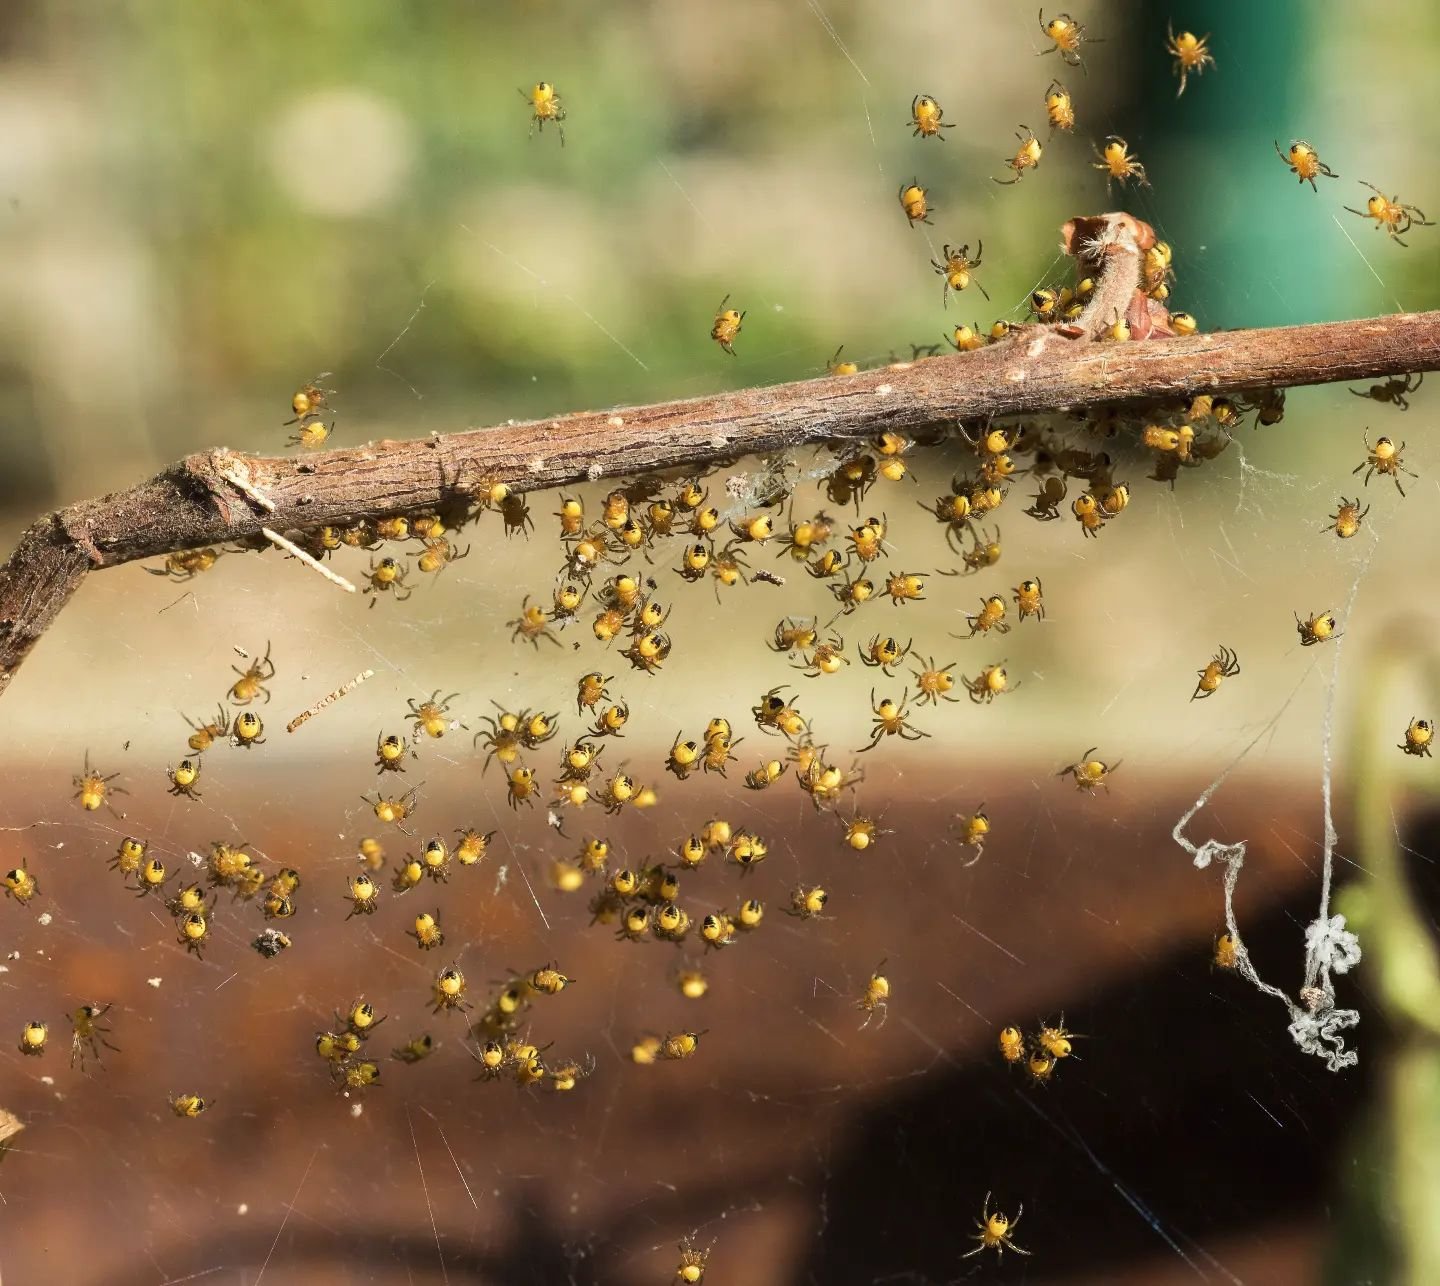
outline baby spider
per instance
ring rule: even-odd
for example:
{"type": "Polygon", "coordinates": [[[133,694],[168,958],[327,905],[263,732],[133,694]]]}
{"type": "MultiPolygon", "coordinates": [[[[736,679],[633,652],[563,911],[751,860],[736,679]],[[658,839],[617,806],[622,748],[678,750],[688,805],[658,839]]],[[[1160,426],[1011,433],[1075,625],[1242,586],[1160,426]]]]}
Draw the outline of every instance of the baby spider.
{"type": "Polygon", "coordinates": [[[350,1091],[358,1092],[380,1082],[381,1069],[374,1061],[364,1060],[354,1064],[334,1069],[336,1084],[341,1093],[347,1095],[350,1091]]]}
{"type": "Polygon", "coordinates": [[[110,869],[118,870],[124,878],[135,872],[145,858],[148,847],[146,841],[131,837],[124,837],[121,842],[116,853],[108,862],[110,869]]]}
{"type": "Polygon", "coordinates": [[[954,686],[954,676],[950,673],[959,662],[953,662],[943,667],[937,667],[933,658],[919,658],[924,668],[911,672],[917,683],[917,704],[927,704],[937,705],[941,699],[956,703],[960,698],[949,695],[954,686]]]}
{"type": "Polygon", "coordinates": [[[527,594],[522,601],[522,610],[518,617],[506,622],[506,627],[512,630],[512,642],[522,638],[530,642],[535,649],[539,651],[539,639],[544,638],[561,647],[560,641],[550,629],[544,609],[537,604],[531,605],[527,594]]]}
{"type": "Polygon", "coordinates": [[[1037,321],[1054,321],[1059,310],[1071,306],[1061,302],[1061,294],[1052,288],[1044,287],[1031,292],[1028,309],[1037,321]]]}
{"type": "Polygon", "coordinates": [[[1363,439],[1368,458],[1353,470],[1351,474],[1366,470],[1364,482],[1367,486],[1371,475],[1377,473],[1390,476],[1401,495],[1405,495],[1399,481],[1399,474],[1403,472],[1412,477],[1418,476],[1403,466],[1401,457],[1406,445],[1403,439],[1398,449],[1389,437],[1381,436],[1373,446],[1368,442],[1368,426],[1363,439]]]}
{"type": "Polygon", "coordinates": [[[321,417],[317,415],[299,423],[297,430],[286,439],[287,444],[299,445],[308,449],[314,449],[323,446],[334,427],[334,422],[327,426],[321,417]]]}
{"type": "Polygon", "coordinates": [[[282,427],[297,423],[328,408],[328,396],[334,395],[336,390],[325,388],[319,385],[318,381],[329,377],[330,372],[323,372],[296,391],[292,398],[292,408],[295,418],[285,422],[282,427]]]}
{"type": "Polygon", "coordinates": [[[390,592],[397,602],[405,602],[414,591],[404,583],[408,568],[392,557],[386,556],[376,563],[373,558],[365,574],[369,582],[362,593],[376,595],[370,602],[370,608],[374,608],[378,602],[380,593],[390,592]]]}
{"type": "Polygon", "coordinates": [[[861,749],[861,753],[874,749],[883,737],[899,735],[903,740],[919,740],[932,735],[913,726],[907,721],[908,688],[904,690],[899,704],[889,697],[876,703],[873,687],[870,696],[873,715],[873,726],[869,744],[861,749]]]}
{"type": "Polygon", "coordinates": [[[87,1047],[91,1056],[99,1061],[101,1057],[99,1047],[102,1043],[106,1048],[119,1052],[119,1047],[115,1046],[105,1038],[112,1029],[100,1025],[99,1021],[113,1006],[108,1003],[102,1006],[87,1004],[81,1005],[71,1013],[72,1037],[71,1066],[75,1067],[77,1059],[83,1072],[87,1047]]]}
{"type": "Polygon", "coordinates": [[[27,905],[39,891],[38,883],[25,866],[22,858],[22,866],[7,871],[0,879],[0,886],[8,897],[15,899],[22,906],[27,905]]]}
{"type": "Polygon", "coordinates": [[[722,300],[716,312],[712,326],[711,337],[717,343],[731,356],[735,356],[733,343],[741,330],[745,312],[726,307],[729,297],[728,293],[722,300]]]}
{"type": "Polygon", "coordinates": [[[145,568],[149,574],[162,576],[181,582],[191,580],[196,575],[209,570],[221,556],[213,547],[173,552],[166,556],[163,568],[145,568]]]}
{"type": "Polygon", "coordinates": [[[1026,1055],[1026,1048],[1024,1038],[1019,1028],[1012,1025],[1006,1027],[999,1033],[998,1042],[998,1047],[1005,1061],[1013,1065],[1023,1060],[1026,1055]]]}
{"type": "Polygon", "coordinates": [[[1091,167],[1106,172],[1108,197],[1112,184],[1118,181],[1123,187],[1132,177],[1142,186],[1150,186],[1144,167],[1129,151],[1127,142],[1119,136],[1110,135],[1103,150],[1096,148],[1096,154],[1100,159],[1091,167]]]}
{"type": "Polygon", "coordinates": [[[402,823],[416,810],[419,786],[412,788],[399,798],[392,798],[384,796],[377,790],[374,801],[362,794],[362,801],[371,807],[378,821],[394,824],[402,823]]]}
{"type": "Polygon", "coordinates": [[[1409,756],[1431,756],[1430,744],[1434,734],[1434,720],[1415,718],[1410,722],[1398,747],[1409,756]]]}
{"type": "MultiPolygon", "coordinates": [[[[781,695],[789,685],[779,685],[762,694],[759,701],[750,711],[761,731],[778,733],[792,739],[806,732],[806,722],[797,707],[781,695]]],[[[730,745],[739,743],[711,736],[707,729],[707,744],[718,740],[730,745]]]]}
{"type": "Polygon", "coordinates": [[[987,633],[993,629],[999,633],[1009,633],[1010,626],[1003,620],[1006,613],[1006,604],[1004,599],[997,595],[981,600],[981,606],[978,612],[967,617],[971,633],[967,636],[952,635],[951,637],[974,637],[978,634],[987,633]]]}
{"type": "Polygon", "coordinates": [[[443,537],[433,537],[425,540],[424,551],[417,560],[418,567],[421,572],[428,575],[438,574],[447,566],[456,561],[460,561],[469,556],[472,547],[466,546],[463,551],[443,537]]]}
{"type": "Polygon", "coordinates": [[[380,773],[387,771],[405,771],[404,760],[409,749],[409,744],[406,738],[398,734],[382,734],[377,735],[376,756],[375,766],[380,773]]]}
{"type": "Polygon", "coordinates": [[[1006,160],[1005,164],[1013,171],[1014,177],[1008,180],[993,179],[997,184],[1010,185],[1020,182],[1026,170],[1038,167],[1043,151],[1042,146],[1029,127],[1022,125],[1021,130],[1016,132],[1016,137],[1022,141],[1014,156],[1006,160]]]}
{"type": "Polygon", "coordinates": [[[793,656],[796,652],[810,649],[815,645],[817,637],[816,617],[802,618],[784,617],[776,625],[771,646],[772,650],[793,656]]]}
{"type": "Polygon", "coordinates": [[[231,702],[238,705],[250,704],[258,697],[268,704],[271,695],[265,684],[276,676],[276,668],[271,658],[271,644],[267,642],[265,654],[261,659],[254,661],[244,670],[234,666],[232,670],[241,676],[230,688],[228,695],[231,702]]]}
{"type": "Polygon", "coordinates": [[[1399,238],[1413,226],[1434,226],[1417,207],[1400,202],[1398,196],[1387,198],[1380,189],[1365,181],[1359,181],[1377,194],[1368,199],[1365,211],[1344,206],[1348,212],[1376,220],[1376,230],[1385,230],[1395,242],[1403,247],[1406,243],[1399,238]]]}
{"type": "Polygon", "coordinates": [[[31,1020],[23,1026],[18,1048],[23,1055],[37,1057],[44,1055],[48,1038],[48,1027],[43,1021],[31,1020]]]}
{"type": "Polygon", "coordinates": [[[1315,182],[1316,177],[1321,176],[1338,178],[1339,176],[1320,160],[1317,152],[1306,142],[1301,139],[1292,142],[1287,152],[1280,150],[1278,140],[1274,142],[1275,149],[1280,157],[1289,167],[1301,183],[1310,182],[1312,189],[1318,192],[1318,188],[1315,182]]]}
{"type": "Polygon", "coordinates": [[[767,789],[786,771],[787,765],[778,760],[764,761],[754,769],[746,774],[743,785],[748,789],[756,791],[767,789]]]}
{"type": "Polygon", "coordinates": [[[790,906],[786,909],[786,913],[796,918],[805,920],[823,917],[823,913],[828,901],[828,892],[821,886],[805,886],[801,885],[792,890],[790,906]]]}
{"type": "Polygon", "coordinates": [[[105,805],[109,795],[129,793],[122,788],[109,787],[109,783],[119,776],[119,773],[105,775],[92,768],[87,753],[82,774],[73,775],[72,783],[75,788],[74,798],[80,800],[83,809],[87,811],[95,811],[105,805]]]}
{"type": "Polygon", "coordinates": [[[1065,12],[1047,21],[1041,8],[1039,12],[1039,23],[1042,31],[1053,43],[1053,47],[1040,52],[1040,56],[1057,51],[1063,60],[1071,66],[1081,66],[1079,46],[1090,38],[1086,36],[1084,27],[1065,12]]]}
{"type": "Polygon", "coordinates": [[[961,833],[959,841],[960,847],[973,847],[975,851],[974,856],[961,865],[967,868],[977,863],[983,855],[986,840],[990,832],[991,826],[983,801],[973,814],[957,817],[957,823],[961,833]]]}
{"type": "Polygon", "coordinates": [[[191,953],[203,960],[203,950],[210,937],[210,922],[204,913],[196,911],[189,913],[177,921],[177,941],[191,953]]]}
{"type": "Polygon", "coordinates": [[[202,753],[210,747],[215,740],[225,738],[229,731],[229,717],[223,706],[219,706],[215,719],[198,723],[182,714],[182,718],[194,731],[187,741],[189,748],[197,754],[202,753]]]}
{"type": "Polygon", "coordinates": [[[1208,697],[1217,690],[1223,679],[1240,674],[1240,668],[1236,653],[1222,645],[1214,656],[1201,671],[1197,671],[1198,681],[1191,700],[1208,697]]]}
{"type": "Polygon", "coordinates": [[[962,679],[972,702],[978,704],[988,704],[1001,694],[1019,687],[1019,682],[1012,684],[1009,680],[1003,662],[985,667],[974,679],[962,679]]]}
{"type": "Polygon", "coordinates": [[[903,661],[910,651],[913,639],[902,645],[893,637],[875,635],[860,654],[862,664],[874,668],[880,668],[887,677],[894,677],[892,667],[903,661]]]}
{"type": "Polygon", "coordinates": [[[1012,591],[1020,621],[1032,616],[1038,619],[1044,619],[1045,611],[1041,584],[1038,578],[1030,578],[1023,581],[1012,591]]]}
{"type": "Polygon", "coordinates": [[[546,123],[553,121],[559,134],[562,148],[564,144],[563,122],[566,118],[566,112],[554,85],[547,82],[539,82],[528,91],[522,89],[516,90],[529,105],[532,113],[530,132],[532,138],[537,128],[542,132],[546,123]]]}
{"type": "Polygon", "coordinates": [[[1354,396],[1366,397],[1381,403],[1390,403],[1400,410],[1408,409],[1408,397],[1419,389],[1423,380],[1423,373],[1412,373],[1397,377],[1391,377],[1381,384],[1370,386],[1366,391],[1350,390],[1354,396]]]}
{"type": "Polygon", "coordinates": [[[1359,505],[1359,499],[1349,500],[1342,496],[1336,513],[1331,515],[1328,524],[1319,530],[1326,532],[1333,530],[1336,536],[1341,539],[1348,539],[1357,534],[1365,517],[1369,511],[1369,505],[1362,510],[1359,505]]]}
{"type": "MultiPolygon", "coordinates": [[[[1002,552],[1002,544],[998,528],[992,536],[977,525],[971,532],[973,544],[962,556],[964,575],[974,574],[998,563],[1002,552]]],[[[947,575],[957,574],[952,572],[941,572],[947,575]]],[[[999,460],[1007,457],[994,457],[999,460]]]]}
{"type": "Polygon", "coordinates": [[[931,223],[929,216],[935,209],[928,202],[927,189],[919,185],[917,180],[912,179],[911,183],[900,185],[898,199],[911,228],[920,223],[931,223]]]}
{"type": "Polygon", "coordinates": [[[464,977],[460,970],[452,965],[440,971],[432,983],[432,1012],[459,1011],[470,1007],[465,998],[466,984],[464,977]]]}
{"type": "MultiPolygon", "coordinates": [[[[681,1255],[673,1280],[685,1286],[690,1286],[703,1280],[708,1259],[713,1246],[702,1250],[698,1249],[687,1237],[678,1244],[681,1255]]],[[[666,1057],[672,1056],[666,1053],[666,1057]]]]}
{"type": "Polygon", "coordinates": [[[806,677],[818,677],[823,675],[836,673],[851,662],[843,655],[844,643],[843,636],[835,635],[826,641],[816,643],[808,656],[803,656],[792,668],[802,669],[806,677]]]}
{"type": "Polygon", "coordinates": [[[1056,1024],[1043,1023],[1035,1037],[1036,1045],[1055,1060],[1073,1057],[1072,1041],[1083,1037],[1065,1028],[1063,1014],[1056,1024]]]}
{"type": "Polygon", "coordinates": [[[424,877],[424,868],[420,861],[412,857],[408,857],[400,863],[394,874],[392,880],[392,887],[396,893],[405,893],[418,886],[424,877]]]}
{"type": "Polygon", "coordinates": [[[636,669],[652,674],[658,673],[669,655],[672,647],[671,639],[660,631],[650,631],[636,638],[628,648],[622,653],[636,669]]]}
{"type": "MultiPolygon", "coordinates": [[[[707,1033],[706,1032],[679,1032],[665,1036],[659,1048],[659,1057],[668,1060],[681,1060],[691,1058],[698,1050],[699,1039],[707,1033]]],[[[698,1281],[698,1276],[690,1279],[698,1281]]]]}
{"type": "MultiPolygon", "coordinates": [[[[942,304],[947,305],[949,293],[962,291],[972,283],[972,270],[981,266],[983,242],[977,242],[977,255],[972,261],[968,256],[968,244],[955,248],[947,244],[942,248],[942,259],[931,261],[936,274],[943,277],[942,304]]],[[[984,287],[976,280],[975,285],[988,301],[990,297],[984,287]]]]}
{"type": "Polygon", "coordinates": [[[185,758],[177,765],[166,770],[170,782],[169,793],[197,800],[201,798],[197,788],[201,769],[201,760],[195,759],[185,758]]]}
{"type": "Polygon", "coordinates": [[[432,738],[440,738],[451,725],[447,718],[450,704],[460,693],[453,693],[443,698],[439,697],[441,689],[437,689],[426,699],[410,699],[407,704],[409,713],[413,718],[412,734],[417,737],[423,733],[432,738]]]}
{"type": "Polygon", "coordinates": [[[517,809],[522,802],[530,807],[534,807],[534,797],[538,790],[533,771],[527,767],[521,766],[511,770],[507,782],[507,802],[512,809],[517,809]]]}
{"type": "Polygon", "coordinates": [[[888,1013],[888,1002],[891,992],[890,980],[882,972],[886,961],[882,960],[871,974],[857,1002],[857,1007],[865,1013],[866,1017],[861,1025],[861,1031],[869,1026],[879,1012],[879,1021],[877,1028],[883,1025],[888,1013]]]}
{"type": "Polygon", "coordinates": [[[230,745],[247,749],[264,743],[264,728],[262,718],[253,711],[247,710],[237,714],[232,730],[230,745]]]}
{"type": "Polygon", "coordinates": [[[438,1044],[429,1033],[422,1033],[392,1051],[391,1058],[409,1064],[413,1064],[423,1060],[431,1055],[438,1044]]]}
{"type": "Polygon", "coordinates": [[[1044,101],[1047,118],[1050,124],[1052,137],[1055,130],[1070,132],[1074,130],[1075,116],[1071,95],[1059,81],[1055,79],[1047,88],[1044,101]]]}
{"type": "Polygon", "coordinates": [[[886,516],[882,514],[880,518],[870,517],[862,524],[852,529],[846,538],[852,551],[862,564],[876,560],[886,548],[885,539],[888,523],[886,516]]]}
{"type": "Polygon", "coordinates": [[[1230,970],[1237,968],[1238,964],[1238,949],[1235,939],[1228,933],[1223,933],[1217,936],[1213,945],[1212,960],[1212,967],[1230,970]]]}
{"type": "Polygon", "coordinates": [[[1184,94],[1189,73],[1200,75],[1207,66],[1215,66],[1215,61],[1208,49],[1209,34],[1199,38],[1189,31],[1182,31],[1178,37],[1173,33],[1173,27],[1167,20],[1167,51],[1175,60],[1174,70],[1180,75],[1180,83],[1176,98],[1184,94]]]}
{"type": "MultiPolygon", "coordinates": [[[[944,336],[945,342],[959,352],[975,351],[986,346],[977,321],[971,325],[957,325],[950,334],[944,336]]],[[[948,521],[943,516],[940,521],[948,521]]]]}
{"type": "Polygon", "coordinates": [[[1098,788],[1108,789],[1108,777],[1123,761],[1117,760],[1113,765],[1091,757],[1097,747],[1092,747],[1085,752],[1078,761],[1062,769],[1056,776],[1064,777],[1068,775],[1073,777],[1079,790],[1092,793],[1098,788]]]}
{"type": "Polygon", "coordinates": [[[940,130],[947,128],[954,128],[953,124],[942,122],[943,110],[934,97],[927,94],[917,94],[912,101],[912,115],[910,123],[914,126],[913,136],[935,137],[944,142],[944,137],[940,130]]]}
{"type": "Polygon", "coordinates": [[[1003,1258],[1004,1249],[1009,1249],[1020,1255],[1028,1255],[1032,1253],[1015,1245],[1010,1238],[1010,1232],[1017,1225],[1023,1213],[1023,1206],[1018,1208],[1015,1217],[1011,1219],[998,1211],[993,1213],[987,1208],[992,1193],[987,1192],[982,1211],[982,1219],[975,1222],[980,1231],[975,1237],[979,1244],[961,1257],[969,1257],[980,1253],[987,1248],[995,1248],[998,1258],[1003,1258]]]}
{"type": "Polygon", "coordinates": [[[841,819],[844,830],[842,842],[856,852],[864,852],[877,843],[880,836],[889,833],[880,828],[878,820],[857,815],[847,822],[841,819]]]}
{"type": "Polygon", "coordinates": [[[1335,628],[1337,623],[1335,615],[1329,610],[1303,621],[1298,617],[1298,613],[1294,613],[1296,626],[1302,646],[1311,646],[1340,637],[1335,628]]]}

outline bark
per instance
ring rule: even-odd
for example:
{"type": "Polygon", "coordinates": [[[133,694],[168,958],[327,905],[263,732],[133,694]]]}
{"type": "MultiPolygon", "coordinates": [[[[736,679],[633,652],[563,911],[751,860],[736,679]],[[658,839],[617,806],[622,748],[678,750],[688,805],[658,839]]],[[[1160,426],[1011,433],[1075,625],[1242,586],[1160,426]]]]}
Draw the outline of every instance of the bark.
{"type": "Polygon", "coordinates": [[[520,424],[287,457],[248,456],[224,448],[187,457],[128,490],[67,506],[33,523],[0,573],[0,692],[89,571],[192,548],[257,537],[263,526],[285,532],[434,507],[474,493],[481,483],[499,480],[520,492],[667,469],[699,470],[737,456],[864,440],[887,430],[913,432],[940,425],[1122,402],[1154,402],[1202,393],[1373,379],[1440,368],[1440,311],[1115,344],[1068,338],[1051,327],[1020,327],[1012,339],[975,351],[900,363],[848,377],[830,377],[620,410],[578,413],[520,424]]]}

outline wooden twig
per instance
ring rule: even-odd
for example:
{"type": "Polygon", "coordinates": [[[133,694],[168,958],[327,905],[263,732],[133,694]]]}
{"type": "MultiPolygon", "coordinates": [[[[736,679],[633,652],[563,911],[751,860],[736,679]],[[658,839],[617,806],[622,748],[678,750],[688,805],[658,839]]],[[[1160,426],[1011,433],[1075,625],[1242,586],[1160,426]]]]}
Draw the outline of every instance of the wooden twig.
{"type": "Polygon", "coordinates": [[[1020,327],[1013,338],[978,351],[900,363],[852,376],[822,378],[634,408],[571,414],[544,420],[288,457],[249,456],[223,449],[191,455],[128,490],[68,506],[33,523],[0,573],[0,691],[90,570],[208,545],[255,538],[266,526],[283,533],[436,507],[499,480],[518,492],[665,469],[697,469],[743,455],[871,438],[884,431],[913,431],[959,421],[1261,388],[1362,380],[1440,369],[1440,311],[1115,344],[1068,338],[1052,327],[1020,327]]]}
{"type": "Polygon", "coordinates": [[[287,733],[293,733],[317,714],[344,696],[374,675],[374,671],[367,668],[339,687],[332,691],[295,717],[286,726],[287,733]]]}

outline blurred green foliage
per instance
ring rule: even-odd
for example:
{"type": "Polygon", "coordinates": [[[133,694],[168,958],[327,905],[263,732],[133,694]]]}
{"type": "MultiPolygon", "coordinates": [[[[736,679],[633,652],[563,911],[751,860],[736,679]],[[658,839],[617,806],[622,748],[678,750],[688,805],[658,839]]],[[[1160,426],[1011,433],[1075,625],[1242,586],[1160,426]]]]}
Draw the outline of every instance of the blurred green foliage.
{"type": "Polygon", "coordinates": [[[1064,217],[1108,204],[1091,146],[1114,130],[1144,158],[1156,187],[1114,195],[1176,243],[1177,301],[1213,327],[1359,315],[1424,301],[1440,264],[1427,239],[1405,254],[1340,209],[1364,176],[1425,205],[1432,121],[1384,127],[1350,108],[1401,59],[1435,49],[1440,20],[1414,0],[1389,5],[1384,32],[1354,12],[1227,0],[1190,14],[1139,2],[1098,5],[1080,16],[1095,36],[1083,73],[1051,55],[1028,9],[956,14],[948,3],[684,6],[665,3],[396,4],[385,0],[309,0],[225,10],[150,0],[105,5],[61,0],[12,6],[0,19],[6,77],[0,115],[13,154],[0,173],[9,203],[6,337],[13,357],[0,375],[1,457],[16,482],[0,503],[21,510],[124,483],[149,465],[207,444],[282,449],[281,411],[296,383],[324,369],[338,388],[339,443],[816,374],[836,347],[871,362],[939,338],[954,323],[1020,315],[1029,289],[1061,271],[1054,232],[1064,217]],[[1074,136],[1048,140],[1041,169],[1013,189],[994,186],[1018,125],[1041,123],[1044,85],[1057,73],[1072,89],[1080,121],[1074,136]],[[989,305],[973,290],[947,308],[929,262],[943,243],[983,242],[989,305]],[[1218,63],[1178,98],[1163,38],[1167,21],[1213,31],[1218,63]],[[1287,181],[1271,140],[1307,135],[1345,176],[1317,196],[1287,181]],[[564,148],[553,128],[532,137],[521,89],[542,78],[556,83],[569,110],[564,148]],[[935,93],[956,125],[944,143],[913,138],[905,122],[914,92],[935,93]],[[734,362],[705,339],[715,306],[725,293],[749,313],[734,362]],[[931,188],[935,225],[907,228],[894,194],[913,175],[931,188]]]}

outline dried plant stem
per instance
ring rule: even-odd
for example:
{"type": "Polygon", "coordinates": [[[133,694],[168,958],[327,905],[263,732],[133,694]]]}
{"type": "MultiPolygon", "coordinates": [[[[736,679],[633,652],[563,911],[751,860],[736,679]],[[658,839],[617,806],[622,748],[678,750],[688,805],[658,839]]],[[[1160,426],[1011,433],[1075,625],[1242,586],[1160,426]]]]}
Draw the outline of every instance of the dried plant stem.
{"type": "Polygon", "coordinates": [[[622,410],[572,414],[546,420],[288,457],[245,456],[223,449],[191,455],[126,491],[74,504],[41,518],[28,529],[0,573],[0,692],[89,571],[196,547],[256,537],[265,527],[284,532],[427,508],[472,492],[481,482],[502,481],[521,491],[670,468],[696,469],[746,454],[870,438],[885,430],[912,431],[956,421],[1240,390],[1371,379],[1440,368],[1440,311],[1369,319],[1112,344],[1067,339],[1049,328],[1021,328],[1015,338],[980,351],[901,363],[849,377],[823,378],[622,410]]]}
{"type": "Polygon", "coordinates": [[[287,733],[293,733],[321,711],[346,695],[374,675],[374,671],[367,668],[296,716],[286,726],[287,733]]]}
{"type": "Polygon", "coordinates": [[[324,578],[346,591],[353,594],[357,592],[356,586],[347,579],[327,567],[293,542],[268,527],[262,527],[261,532],[269,541],[312,569],[324,578]]]}

